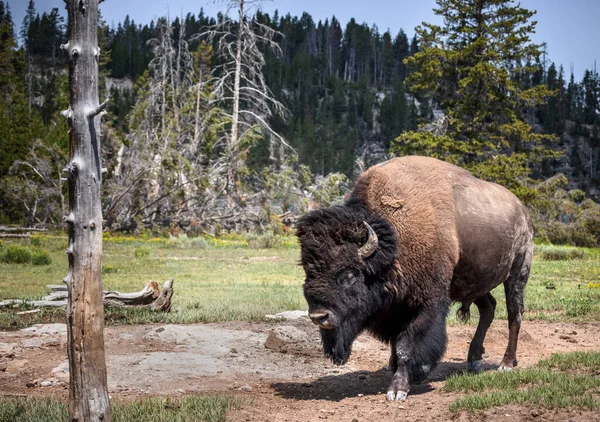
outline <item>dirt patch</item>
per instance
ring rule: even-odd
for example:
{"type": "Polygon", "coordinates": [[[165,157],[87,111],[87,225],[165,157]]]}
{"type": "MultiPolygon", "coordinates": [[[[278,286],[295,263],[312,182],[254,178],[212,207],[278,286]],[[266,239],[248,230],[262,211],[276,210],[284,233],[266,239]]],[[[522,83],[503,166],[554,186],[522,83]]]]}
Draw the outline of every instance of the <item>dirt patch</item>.
{"type": "MultiPolygon", "coordinates": [[[[229,415],[233,421],[315,421],[325,419],[336,421],[370,421],[379,419],[436,420],[553,420],[597,421],[600,416],[591,412],[567,411],[548,412],[516,406],[509,406],[474,415],[449,413],[447,406],[460,395],[443,391],[444,380],[450,375],[464,370],[466,355],[475,327],[457,326],[448,328],[449,339],[448,350],[443,360],[427,382],[414,388],[406,402],[392,403],[385,400],[384,394],[391,376],[385,365],[389,356],[388,347],[366,335],[360,336],[354,344],[352,357],[346,366],[335,367],[322,357],[317,329],[304,318],[273,324],[234,323],[181,325],[148,325],[107,327],[105,333],[109,387],[112,397],[171,396],[199,393],[217,393],[228,392],[251,400],[251,404],[229,415]]],[[[67,396],[68,368],[66,361],[66,333],[63,324],[48,324],[14,332],[0,332],[0,392],[11,395],[31,394],[67,396]]],[[[519,348],[519,367],[529,367],[554,352],[600,349],[599,324],[552,323],[524,321],[519,348]]],[[[486,340],[486,369],[492,369],[499,364],[507,342],[506,322],[498,321],[491,327],[486,340]]]]}

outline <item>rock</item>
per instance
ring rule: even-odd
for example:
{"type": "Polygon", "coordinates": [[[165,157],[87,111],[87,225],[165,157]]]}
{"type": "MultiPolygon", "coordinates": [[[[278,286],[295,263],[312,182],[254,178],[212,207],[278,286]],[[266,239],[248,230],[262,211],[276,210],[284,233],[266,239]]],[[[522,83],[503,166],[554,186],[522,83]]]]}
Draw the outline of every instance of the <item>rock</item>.
{"type": "Polygon", "coordinates": [[[53,382],[49,380],[44,380],[46,381],[42,381],[40,384],[41,387],[49,387],[53,385],[53,382]]]}
{"type": "Polygon", "coordinates": [[[60,346],[60,342],[53,337],[41,336],[36,336],[36,337],[25,339],[20,343],[23,348],[34,348],[36,349],[41,347],[60,346]]]}
{"type": "Polygon", "coordinates": [[[296,311],[286,311],[282,312],[272,315],[264,315],[268,319],[279,320],[283,320],[294,321],[303,318],[308,320],[309,319],[308,315],[308,311],[294,310],[296,311]]]}
{"type": "Polygon", "coordinates": [[[52,369],[51,372],[55,377],[62,378],[68,378],[69,376],[69,365],[68,360],[64,360],[66,361],[61,362],[58,366],[52,369]]]}
{"type": "Polygon", "coordinates": [[[239,391],[244,391],[248,392],[252,390],[252,387],[247,385],[245,385],[238,388],[239,391]]]}
{"type": "Polygon", "coordinates": [[[153,329],[144,335],[144,339],[151,340],[157,340],[162,342],[180,344],[187,344],[194,339],[192,337],[190,334],[190,328],[185,326],[173,325],[166,325],[153,329]]]}
{"type": "Polygon", "coordinates": [[[274,350],[283,353],[306,348],[309,344],[309,339],[307,334],[296,327],[290,326],[278,326],[268,332],[268,335],[264,345],[267,349],[274,350]]]}
{"type": "Polygon", "coordinates": [[[14,353],[17,348],[17,345],[13,343],[0,343],[0,357],[4,356],[5,357],[9,359],[11,359],[15,357],[14,353]]]}
{"type": "Polygon", "coordinates": [[[53,323],[51,324],[36,324],[30,327],[19,330],[22,332],[42,335],[57,334],[67,334],[67,328],[66,324],[58,323],[53,323]]]}
{"type": "Polygon", "coordinates": [[[12,360],[6,364],[6,372],[12,374],[16,374],[21,373],[28,364],[28,360],[12,360]]]}

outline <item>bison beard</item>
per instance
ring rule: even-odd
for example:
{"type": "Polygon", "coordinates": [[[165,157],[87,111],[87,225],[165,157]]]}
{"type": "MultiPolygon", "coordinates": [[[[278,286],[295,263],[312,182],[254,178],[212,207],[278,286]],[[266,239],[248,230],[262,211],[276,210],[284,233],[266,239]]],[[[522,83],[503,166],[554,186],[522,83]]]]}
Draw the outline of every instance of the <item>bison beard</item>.
{"type": "Polygon", "coordinates": [[[359,326],[354,326],[347,324],[343,324],[342,326],[334,330],[329,330],[321,328],[320,331],[324,355],[330,359],[336,365],[341,365],[346,364],[350,356],[352,344],[354,340],[361,331],[359,326]]]}

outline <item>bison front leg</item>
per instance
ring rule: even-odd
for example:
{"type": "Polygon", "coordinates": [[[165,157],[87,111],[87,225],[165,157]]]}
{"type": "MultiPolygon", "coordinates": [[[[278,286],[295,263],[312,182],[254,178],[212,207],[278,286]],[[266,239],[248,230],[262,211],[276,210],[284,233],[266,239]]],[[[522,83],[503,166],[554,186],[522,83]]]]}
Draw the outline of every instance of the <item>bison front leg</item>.
{"type": "Polygon", "coordinates": [[[410,385],[424,381],[435,367],[444,354],[447,341],[445,321],[448,310],[448,304],[445,300],[433,306],[424,308],[398,336],[392,347],[390,361],[390,368],[393,372],[392,381],[388,389],[387,396],[388,400],[405,400],[410,390],[410,385]]]}
{"type": "Polygon", "coordinates": [[[387,395],[387,399],[391,401],[401,401],[406,399],[410,388],[408,369],[408,364],[410,359],[408,350],[405,349],[405,345],[401,338],[399,338],[396,343],[392,343],[392,348],[390,360],[390,368],[393,373],[392,381],[388,389],[387,395]]]}

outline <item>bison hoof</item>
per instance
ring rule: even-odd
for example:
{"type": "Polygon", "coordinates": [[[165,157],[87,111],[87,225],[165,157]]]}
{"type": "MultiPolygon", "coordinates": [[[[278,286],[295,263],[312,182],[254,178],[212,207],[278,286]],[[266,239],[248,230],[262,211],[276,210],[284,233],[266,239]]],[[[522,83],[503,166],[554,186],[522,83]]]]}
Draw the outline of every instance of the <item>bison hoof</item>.
{"type": "Polygon", "coordinates": [[[392,390],[387,392],[387,397],[388,401],[402,401],[406,400],[408,393],[403,391],[399,391],[395,392],[392,390]]]}
{"type": "Polygon", "coordinates": [[[498,368],[498,371],[502,371],[507,372],[513,370],[517,365],[517,360],[515,359],[512,360],[508,359],[504,359],[498,368]]]}
{"type": "Polygon", "coordinates": [[[476,361],[468,362],[468,371],[472,373],[478,373],[482,371],[483,360],[474,360],[476,361]]]}

